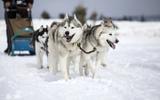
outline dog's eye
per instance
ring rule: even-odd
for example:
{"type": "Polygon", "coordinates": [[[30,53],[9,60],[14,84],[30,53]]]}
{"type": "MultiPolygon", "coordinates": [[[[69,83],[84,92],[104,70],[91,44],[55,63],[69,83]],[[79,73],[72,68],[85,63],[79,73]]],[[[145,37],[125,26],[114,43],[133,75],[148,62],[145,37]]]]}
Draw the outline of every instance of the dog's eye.
{"type": "Polygon", "coordinates": [[[111,32],[109,35],[112,36],[111,32]]]}
{"type": "Polygon", "coordinates": [[[74,27],[71,27],[71,29],[74,29],[74,27]]]}
{"type": "Polygon", "coordinates": [[[66,29],[68,27],[63,27],[66,29]]]}

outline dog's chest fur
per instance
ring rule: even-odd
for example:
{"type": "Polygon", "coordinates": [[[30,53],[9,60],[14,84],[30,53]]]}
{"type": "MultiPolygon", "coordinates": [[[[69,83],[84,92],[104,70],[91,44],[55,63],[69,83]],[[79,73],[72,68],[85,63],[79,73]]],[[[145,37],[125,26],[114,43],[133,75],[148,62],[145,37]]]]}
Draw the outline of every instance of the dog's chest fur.
{"type": "Polygon", "coordinates": [[[58,52],[63,55],[64,54],[68,54],[69,56],[73,56],[79,54],[80,52],[80,50],[78,48],[76,43],[72,44],[68,44],[64,43],[61,41],[60,40],[59,45],[56,46],[58,46],[57,49],[58,52]]]}
{"type": "Polygon", "coordinates": [[[36,47],[37,47],[42,51],[43,51],[47,52],[48,50],[47,51],[48,45],[47,46],[48,39],[47,37],[44,43],[36,41],[36,47]]]}
{"type": "Polygon", "coordinates": [[[49,38],[48,46],[49,50],[49,54],[52,53],[50,54],[55,53],[57,55],[61,56],[66,55],[70,56],[74,56],[80,53],[80,51],[77,46],[77,44],[65,44],[61,41],[58,41],[54,42],[52,38],[49,38]]]}
{"type": "Polygon", "coordinates": [[[48,36],[43,37],[45,36],[43,35],[47,35],[47,31],[42,31],[38,32],[38,30],[35,37],[35,43],[36,49],[39,49],[39,51],[48,53],[48,49],[47,51],[48,45],[48,36]]]}

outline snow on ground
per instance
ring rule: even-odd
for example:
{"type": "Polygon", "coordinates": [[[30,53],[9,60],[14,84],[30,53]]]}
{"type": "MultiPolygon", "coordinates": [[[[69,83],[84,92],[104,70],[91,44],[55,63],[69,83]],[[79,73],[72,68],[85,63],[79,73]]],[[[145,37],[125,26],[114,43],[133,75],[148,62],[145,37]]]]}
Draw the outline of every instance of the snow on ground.
{"type": "MultiPolygon", "coordinates": [[[[119,27],[119,38],[120,42],[115,50],[110,49],[108,60],[108,67],[104,68],[100,67],[98,71],[95,79],[87,77],[80,77],[77,72],[72,71],[72,79],[68,81],[64,81],[61,74],[53,75],[46,69],[41,70],[36,68],[36,56],[18,56],[12,57],[7,55],[2,52],[6,47],[5,24],[1,19],[0,24],[0,85],[0,100],[160,100],[160,38],[160,22],[147,22],[143,23],[137,22],[115,22],[119,27]]],[[[49,25],[51,22],[51,20],[39,20],[32,20],[36,30],[40,25],[49,25]]]]}

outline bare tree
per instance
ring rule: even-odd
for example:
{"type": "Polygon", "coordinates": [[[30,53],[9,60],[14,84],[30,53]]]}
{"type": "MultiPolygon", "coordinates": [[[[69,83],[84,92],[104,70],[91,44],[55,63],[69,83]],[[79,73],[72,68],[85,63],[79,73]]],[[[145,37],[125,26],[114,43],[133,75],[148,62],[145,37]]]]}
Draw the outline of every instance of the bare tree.
{"type": "Polygon", "coordinates": [[[86,20],[86,8],[82,5],[80,5],[82,4],[78,5],[75,9],[73,13],[76,14],[77,18],[79,19],[82,24],[84,24],[86,20]]]}
{"type": "Polygon", "coordinates": [[[90,18],[93,22],[93,26],[94,25],[96,24],[97,16],[97,12],[95,11],[91,14],[90,18]]]}
{"type": "Polygon", "coordinates": [[[46,19],[50,19],[50,15],[47,11],[43,11],[41,15],[41,18],[46,19]]]}
{"type": "Polygon", "coordinates": [[[60,19],[62,19],[66,16],[65,15],[64,13],[60,13],[59,16],[60,19]]]}

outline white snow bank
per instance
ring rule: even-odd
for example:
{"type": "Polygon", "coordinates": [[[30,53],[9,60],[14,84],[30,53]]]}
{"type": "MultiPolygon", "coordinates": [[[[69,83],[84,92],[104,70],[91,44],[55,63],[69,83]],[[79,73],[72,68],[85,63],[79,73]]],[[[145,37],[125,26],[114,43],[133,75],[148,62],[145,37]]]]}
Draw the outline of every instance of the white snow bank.
{"type": "Polygon", "coordinates": [[[160,22],[125,22],[121,21],[123,22],[115,22],[115,23],[119,28],[118,33],[121,35],[126,35],[135,36],[139,36],[154,37],[160,37],[160,22]]]}

